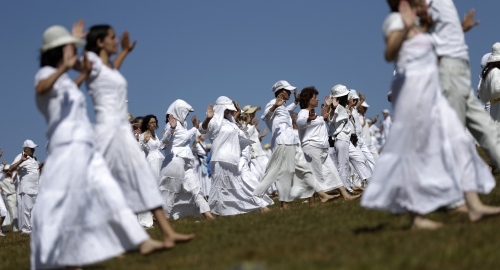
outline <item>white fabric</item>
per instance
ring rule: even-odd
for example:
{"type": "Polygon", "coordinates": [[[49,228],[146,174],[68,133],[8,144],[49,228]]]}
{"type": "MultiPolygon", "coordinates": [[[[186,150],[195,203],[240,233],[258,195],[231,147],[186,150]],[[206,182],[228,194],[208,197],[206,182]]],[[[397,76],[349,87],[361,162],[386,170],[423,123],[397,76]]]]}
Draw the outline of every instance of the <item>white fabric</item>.
{"type": "Polygon", "coordinates": [[[15,193],[10,195],[6,196],[5,204],[8,211],[9,216],[11,225],[12,225],[13,231],[15,232],[19,230],[18,220],[18,216],[17,197],[15,193]]]}
{"type": "MultiPolygon", "coordinates": [[[[5,204],[3,198],[2,199],[0,195],[0,217],[6,217],[8,214],[8,212],[5,204]]],[[[4,225],[2,224],[0,224],[0,227],[4,225]]]]}
{"type": "Polygon", "coordinates": [[[20,196],[20,200],[19,205],[21,209],[22,216],[18,217],[22,220],[21,223],[22,224],[20,228],[22,233],[26,234],[30,234],[32,231],[32,211],[35,204],[36,199],[36,195],[25,194],[21,194],[20,196]]]}
{"type": "MultiPolygon", "coordinates": [[[[18,176],[20,183],[20,193],[35,195],[38,193],[38,184],[40,175],[38,162],[35,157],[27,156],[27,160],[26,160],[19,165],[16,170],[18,174],[18,176]]],[[[22,158],[22,153],[17,155],[13,162],[13,164],[18,162],[22,158]]]]}
{"type": "Polygon", "coordinates": [[[385,38],[387,38],[391,32],[398,31],[400,31],[404,29],[404,23],[401,16],[398,12],[391,12],[386,19],[383,24],[382,30],[385,38]]]}
{"type": "MultiPolygon", "coordinates": [[[[92,264],[111,258],[135,248],[149,237],[137,222],[133,213],[126,203],[121,190],[107,168],[100,154],[94,149],[92,129],[87,116],[85,97],[66,73],[59,77],[51,90],[45,94],[36,96],[37,104],[49,124],[48,137],[50,142],[49,151],[41,178],[37,200],[32,212],[31,255],[31,269],[49,269],[92,264]]],[[[50,67],[42,67],[35,77],[35,84],[53,74],[56,70],[50,67]]]]}
{"type": "Polygon", "coordinates": [[[247,126],[247,132],[249,135],[250,136],[249,139],[255,142],[255,143],[251,145],[253,149],[254,157],[263,156],[267,155],[266,154],[263,149],[259,139],[259,133],[256,128],[256,126],[250,124],[248,125],[247,126]]]}
{"type": "Polygon", "coordinates": [[[329,135],[334,137],[338,140],[341,140],[346,142],[350,142],[351,126],[349,123],[349,114],[346,108],[341,105],[338,105],[335,110],[332,118],[328,119],[329,125],[329,135]]]}
{"type": "Polygon", "coordinates": [[[209,164],[207,162],[207,168],[202,168],[206,165],[203,163],[208,161],[207,160],[206,146],[205,142],[200,142],[196,145],[195,152],[195,157],[193,161],[193,169],[201,186],[201,191],[203,196],[207,197],[210,191],[211,183],[211,178],[208,173],[208,168],[209,164]]]}
{"type": "Polygon", "coordinates": [[[372,144],[372,139],[371,137],[369,124],[366,122],[366,118],[364,116],[360,115],[359,116],[359,121],[362,123],[364,123],[364,126],[362,126],[362,137],[367,146],[371,146],[372,144]]]}
{"type": "Polygon", "coordinates": [[[296,123],[298,127],[298,132],[302,147],[307,145],[318,148],[325,149],[329,148],[328,137],[328,133],[327,126],[325,122],[323,117],[318,115],[315,119],[308,122],[309,114],[309,110],[303,108],[298,114],[297,122],[296,123]]]}
{"type": "Polygon", "coordinates": [[[156,134],[153,134],[154,140],[152,136],[146,143],[144,140],[144,132],[139,137],[139,141],[146,155],[146,158],[149,164],[154,177],[158,182],[159,178],[159,174],[162,167],[162,163],[165,157],[161,152],[163,145],[162,141],[158,138],[156,134]]]}
{"type": "MultiPolygon", "coordinates": [[[[488,74],[485,79],[481,81],[480,86],[478,93],[481,100],[486,103],[491,100],[500,98],[500,69],[494,67],[488,74]]],[[[500,102],[495,102],[492,104],[490,104],[490,115],[496,122],[500,122],[500,102]]]]}
{"type": "Polygon", "coordinates": [[[383,144],[384,146],[385,142],[389,136],[390,131],[392,124],[392,118],[389,114],[389,116],[383,120],[381,124],[383,128],[382,135],[382,146],[383,144]]]}
{"type": "Polygon", "coordinates": [[[322,190],[326,192],[342,187],[343,183],[338,172],[338,171],[328,153],[328,148],[318,148],[313,146],[307,145],[302,146],[302,147],[306,161],[309,163],[312,173],[316,180],[320,190],[322,190]]]}
{"type": "Polygon", "coordinates": [[[384,165],[376,167],[373,175],[361,199],[361,206],[399,213],[410,212],[426,214],[463,198],[463,193],[473,191],[487,194],[494,188],[495,182],[487,166],[478,155],[474,146],[467,137],[458,116],[441,94],[437,64],[437,58],[433,51],[432,38],[426,34],[419,34],[403,43],[399,55],[413,54],[415,60],[397,66],[398,72],[392,90],[395,121],[378,163],[384,165]]]}
{"type": "Polygon", "coordinates": [[[359,146],[355,147],[352,143],[349,143],[349,161],[355,169],[361,180],[365,180],[370,178],[372,174],[372,170],[368,161],[366,157],[363,153],[359,146]]]}
{"type": "Polygon", "coordinates": [[[452,58],[457,58],[469,61],[468,48],[466,44],[461,22],[460,17],[452,0],[426,0],[427,4],[432,3],[428,11],[432,17],[433,21],[433,25],[430,31],[435,44],[435,50],[438,56],[444,56],[452,58]]]}
{"type": "Polygon", "coordinates": [[[102,154],[111,173],[118,182],[129,206],[136,214],[162,206],[161,197],[157,185],[157,180],[148,168],[148,164],[137,143],[126,117],[127,113],[127,82],[118,70],[104,65],[99,56],[92,52],[87,52],[88,59],[92,62],[92,71],[86,82],[87,88],[94,104],[96,124],[95,128],[97,149],[102,154]]]}
{"type": "MultiPolygon", "coordinates": [[[[16,188],[17,184],[12,181],[14,180],[10,177],[2,177],[0,180],[0,190],[4,193],[2,194],[8,195],[15,194],[16,192],[16,188]]],[[[2,174],[1,172],[0,174],[2,174]]]]}
{"type": "Polygon", "coordinates": [[[288,106],[282,105],[276,108],[274,112],[270,111],[271,107],[276,103],[276,99],[272,99],[266,106],[263,114],[261,118],[264,120],[269,129],[272,133],[271,145],[273,149],[278,145],[294,145],[298,143],[298,138],[296,138],[293,132],[292,120],[290,116],[290,112],[295,110],[297,104],[293,103],[288,106]]]}

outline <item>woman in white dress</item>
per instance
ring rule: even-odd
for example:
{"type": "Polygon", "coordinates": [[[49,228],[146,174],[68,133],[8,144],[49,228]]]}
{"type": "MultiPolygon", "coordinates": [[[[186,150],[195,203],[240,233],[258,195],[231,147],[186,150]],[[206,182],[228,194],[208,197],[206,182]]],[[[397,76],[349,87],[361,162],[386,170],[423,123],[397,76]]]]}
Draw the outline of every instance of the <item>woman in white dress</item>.
{"type": "Polygon", "coordinates": [[[216,100],[216,106],[209,105],[207,112],[207,117],[201,125],[200,130],[201,134],[207,134],[212,142],[210,166],[212,170],[212,185],[209,196],[209,203],[212,213],[217,215],[224,216],[242,214],[257,211],[268,211],[267,204],[264,200],[252,194],[253,190],[242,178],[241,174],[238,168],[242,149],[254,142],[245,138],[243,132],[235,125],[233,116],[229,113],[232,111],[240,111],[239,106],[229,98],[222,96],[216,100]]]}
{"type": "Polygon", "coordinates": [[[318,92],[314,86],[303,88],[300,94],[300,104],[301,110],[298,114],[296,122],[298,129],[298,133],[306,161],[309,163],[312,172],[321,190],[327,192],[335,189],[339,189],[340,193],[346,201],[359,197],[361,195],[353,196],[348,194],[343,184],[337,169],[328,153],[329,144],[328,141],[328,133],[327,126],[325,121],[328,117],[328,106],[322,106],[322,115],[318,115],[313,111],[318,105],[318,92]]]}
{"type": "Polygon", "coordinates": [[[146,155],[147,161],[149,162],[150,168],[159,186],[160,170],[161,170],[163,161],[165,158],[161,151],[165,147],[155,133],[155,130],[158,129],[158,121],[155,115],[148,115],[144,117],[141,127],[141,134],[139,137],[139,142],[146,155]]]}
{"type": "Polygon", "coordinates": [[[488,57],[487,63],[482,72],[481,76],[481,80],[478,91],[479,96],[483,102],[488,103],[489,101],[489,112],[491,116],[497,125],[500,126],[500,59],[500,43],[496,42],[492,47],[492,53],[488,57]]]}
{"type": "Polygon", "coordinates": [[[95,128],[97,149],[101,152],[112,174],[119,184],[124,194],[129,207],[136,213],[147,213],[139,215],[141,226],[150,227],[154,224],[150,211],[152,211],[158,222],[164,236],[165,243],[171,246],[172,240],[190,236],[178,235],[170,226],[162,208],[162,200],[158,187],[157,180],[148,167],[147,162],[137,143],[131,131],[131,125],[127,120],[127,80],[120,74],[119,69],[125,57],[134,48],[135,42],[130,44],[128,31],[123,34],[121,43],[122,49],[121,53],[112,62],[110,57],[118,52],[118,40],[112,27],[108,25],[97,25],[90,28],[87,38],[86,50],[88,59],[92,62],[92,70],[86,81],[87,88],[94,104],[96,124],[95,128]]]}
{"type": "Polygon", "coordinates": [[[202,214],[208,219],[215,219],[210,212],[210,208],[203,196],[200,184],[193,170],[192,162],[194,157],[190,147],[191,138],[196,135],[199,123],[194,115],[192,119],[193,127],[188,130],[186,119],[189,113],[194,111],[191,105],[183,100],[178,99],[171,104],[166,113],[167,123],[164,130],[164,135],[160,142],[166,146],[165,152],[166,156],[160,175],[160,189],[163,197],[165,213],[170,217],[178,218],[190,215],[197,215],[202,214]]]}
{"type": "MultiPolygon", "coordinates": [[[[50,141],[49,151],[41,178],[37,200],[33,210],[33,230],[31,236],[31,269],[49,269],[87,265],[106,260],[133,249],[140,248],[141,253],[146,254],[165,247],[162,242],[151,240],[146,232],[137,222],[134,214],[127,204],[120,188],[110,173],[101,155],[95,150],[93,129],[87,116],[85,97],[78,88],[91,71],[91,64],[85,56],[81,64],[77,66],[76,46],[81,46],[86,43],[78,37],[72,37],[63,26],[52,26],[45,31],[43,38],[44,44],[41,48],[41,67],[35,77],[36,105],[47,121],[47,136],[50,141]],[[74,82],[65,72],[75,66],[83,72],[74,82]]],[[[77,34],[82,32],[73,31],[77,34]]]]}
{"type": "MultiPolygon", "coordinates": [[[[442,95],[439,84],[439,75],[432,37],[415,26],[416,10],[406,1],[389,1],[392,12],[386,19],[383,27],[386,40],[386,61],[396,61],[397,74],[392,88],[392,98],[395,120],[374,173],[361,200],[361,206],[397,213],[410,213],[412,217],[412,227],[418,229],[435,229],[441,227],[441,223],[429,220],[424,215],[463,198],[464,194],[469,210],[469,218],[472,222],[477,221],[486,215],[500,214],[500,208],[483,205],[476,192],[489,193],[495,186],[495,182],[487,166],[477,154],[475,147],[467,136],[456,114],[442,95]]],[[[421,4],[411,3],[416,6],[421,4]]]]}

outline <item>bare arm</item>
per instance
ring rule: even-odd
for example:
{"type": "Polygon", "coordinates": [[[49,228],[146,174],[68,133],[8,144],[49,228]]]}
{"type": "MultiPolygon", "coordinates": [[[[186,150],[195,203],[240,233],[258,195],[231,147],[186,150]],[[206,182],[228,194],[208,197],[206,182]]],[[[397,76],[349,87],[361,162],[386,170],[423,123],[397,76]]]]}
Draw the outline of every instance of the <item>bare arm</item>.
{"type": "Polygon", "coordinates": [[[407,1],[401,1],[399,5],[399,12],[403,20],[404,25],[404,29],[399,31],[392,31],[386,39],[386,44],[385,57],[386,61],[391,62],[396,60],[399,52],[403,43],[409,35],[411,29],[413,29],[414,24],[416,16],[416,10],[412,9],[407,1]]]}
{"type": "Polygon", "coordinates": [[[120,68],[125,58],[133,49],[135,47],[136,41],[130,43],[129,32],[125,31],[122,36],[121,39],[121,44],[122,50],[118,56],[117,56],[113,62],[115,68],[118,69],[120,68]]]}
{"type": "Polygon", "coordinates": [[[204,130],[208,129],[208,126],[211,119],[213,118],[214,114],[213,106],[214,105],[210,104],[207,109],[207,117],[202,124],[202,129],[204,130]]]}

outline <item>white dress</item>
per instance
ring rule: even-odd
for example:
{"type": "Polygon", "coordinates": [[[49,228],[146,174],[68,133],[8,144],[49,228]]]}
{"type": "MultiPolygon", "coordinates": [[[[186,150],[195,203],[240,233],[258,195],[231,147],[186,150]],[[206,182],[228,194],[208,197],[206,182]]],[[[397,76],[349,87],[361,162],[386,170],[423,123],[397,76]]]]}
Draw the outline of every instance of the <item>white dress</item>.
{"type": "Polygon", "coordinates": [[[205,142],[199,142],[195,147],[194,170],[197,175],[197,179],[199,180],[201,186],[201,190],[204,196],[207,197],[209,193],[211,185],[211,178],[208,173],[207,167],[209,166],[207,162],[207,157],[206,146],[205,142]]]}
{"type": "Polygon", "coordinates": [[[88,90],[94,104],[96,123],[95,127],[97,148],[102,154],[112,174],[118,182],[130,207],[136,213],[144,212],[161,206],[162,202],[156,179],[149,168],[145,157],[132,133],[130,125],[127,120],[127,82],[117,69],[113,69],[103,64],[99,56],[92,52],[87,52],[88,59],[92,62],[92,71],[86,82],[88,90]]]}
{"type": "Polygon", "coordinates": [[[163,161],[165,158],[161,151],[164,146],[155,133],[154,138],[150,138],[147,143],[144,140],[144,132],[139,137],[139,141],[146,155],[146,158],[149,164],[151,171],[157,182],[159,185],[160,172],[162,165],[163,161]]]}
{"type": "Polygon", "coordinates": [[[417,34],[412,38],[405,41],[401,47],[396,65],[398,72],[392,90],[393,94],[394,122],[372,177],[361,199],[361,206],[397,213],[411,212],[426,214],[463,198],[464,192],[488,193],[495,187],[495,182],[487,166],[477,154],[475,147],[468,138],[455,112],[441,94],[436,56],[431,37],[427,34],[417,34]]]}
{"type": "Polygon", "coordinates": [[[245,182],[238,167],[242,150],[253,142],[245,138],[243,132],[232,122],[225,118],[223,114],[225,109],[223,105],[216,105],[214,108],[215,113],[208,126],[207,131],[200,127],[200,132],[203,134],[207,133],[212,143],[211,153],[212,153],[210,164],[212,171],[212,183],[208,202],[212,213],[217,215],[224,216],[242,214],[260,210],[268,205],[264,200],[252,194],[254,188],[245,182]]]}
{"type": "MultiPolygon", "coordinates": [[[[134,213],[128,206],[120,188],[108,169],[104,160],[94,146],[95,138],[87,115],[85,97],[67,74],[63,74],[58,79],[49,93],[36,96],[36,104],[48,123],[47,137],[50,141],[49,152],[40,181],[38,197],[32,213],[33,230],[31,236],[31,269],[50,269],[91,264],[112,258],[127,251],[135,248],[149,237],[136,220],[134,213]]],[[[55,72],[55,68],[45,66],[39,70],[35,78],[35,85],[55,72]]]]}

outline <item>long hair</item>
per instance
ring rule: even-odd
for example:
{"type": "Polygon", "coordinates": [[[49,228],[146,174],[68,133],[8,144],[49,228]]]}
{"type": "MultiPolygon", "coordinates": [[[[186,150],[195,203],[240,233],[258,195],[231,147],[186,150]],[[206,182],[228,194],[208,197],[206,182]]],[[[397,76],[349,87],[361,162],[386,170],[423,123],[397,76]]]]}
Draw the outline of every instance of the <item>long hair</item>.
{"type": "Polygon", "coordinates": [[[156,120],[157,125],[156,129],[158,129],[159,125],[158,125],[159,123],[155,115],[153,115],[149,114],[151,115],[146,115],[143,119],[143,121],[140,128],[141,128],[141,132],[144,133],[148,128],[149,121],[153,118],[156,120]]]}
{"type": "Polygon", "coordinates": [[[91,51],[99,55],[101,48],[97,45],[97,41],[99,40],[103,41],[108,34],[110,28],[111,30],[111,25],[95,25],[90,28],[86,40],[87,42],[85,48],[86,51],[91,51]]]}
{"type": "Polygon", "coordinates": [[[348,95],[344,95],[346,96],[337,97],[337,99],[340,105],[344,106],[345,107],[349,106],[348,105],[348,95]]]}
{"type": "Polygon", "coordinates": [[[300,93],[300,105],[301,109],[305,109],[308,108],[309,104],[309,102],[314,96],[315,95],[317,96],[319,93],[315,87],[313,86],[308,86],[310,87],[303,88],[301,92],[300,93]]]}
{"type": "Polygon", "coordinates": [[[481,76],[483,81],[484,80],[485,80],[490,71],[496,68],[500,69],[500,61],[498,62],[492,62],[488,63],[484,69],[483,70],[481,76]]]}
{"type": "Polygon", "coordinates": [[[40,67],[49,66],[56,68],[60,61],[62,60],[63,56],[63,49],[65,45],[63,45],[49,50],[40,54],[40,67]]]}

